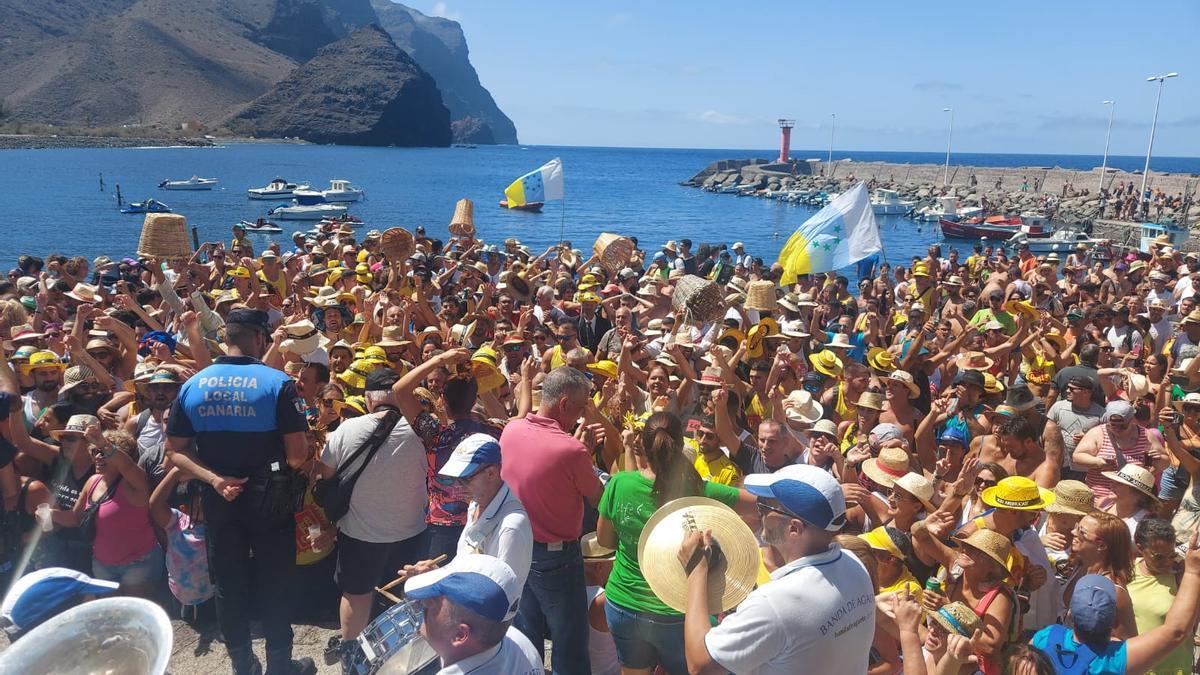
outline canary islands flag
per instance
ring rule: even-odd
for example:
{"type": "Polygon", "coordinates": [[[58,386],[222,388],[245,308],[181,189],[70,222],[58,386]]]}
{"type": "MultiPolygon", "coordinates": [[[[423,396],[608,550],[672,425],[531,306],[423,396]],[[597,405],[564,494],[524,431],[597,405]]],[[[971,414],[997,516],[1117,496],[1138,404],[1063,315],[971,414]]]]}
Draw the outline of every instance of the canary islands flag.
{"type": "Polygon", "coordinates": [[[504,191],[507,201],[508,208],[513,208],[530,203],[564,199],[564,184],[562,166],[560,158],[555,158],[538,169],[522,176],[509,185],[504,191]]]}
{"type": "Polygon", "coordinates": [[[882,250],[879,232],[865,184],[861,182],[834,199],[800,226],[783,247],[778,260],[784,271],[782,281],[786,284],[794,283],[797,275],[828,272],[846,267],[882,250]]]}

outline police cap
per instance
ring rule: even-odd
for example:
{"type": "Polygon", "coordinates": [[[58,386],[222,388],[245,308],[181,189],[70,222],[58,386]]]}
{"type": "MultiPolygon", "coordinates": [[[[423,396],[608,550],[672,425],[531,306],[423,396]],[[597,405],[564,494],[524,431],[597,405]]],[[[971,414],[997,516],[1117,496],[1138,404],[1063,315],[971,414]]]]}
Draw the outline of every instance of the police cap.
{"type": "Polygon", "coordinates": [[[389,390],[400,379],[400,375],[395,371],[389,368],[376,368],[367,375],[365,382],[365,391],[382,391],[389,390]]]}
{"type": "Polygon", "coordinates": [[[259,310],[240,308],[230,311],[226,319],[226,324],[239,324],[256,328],[268,333],[270,332],[269,323],[269,318],[267,313],[259,310]]]}

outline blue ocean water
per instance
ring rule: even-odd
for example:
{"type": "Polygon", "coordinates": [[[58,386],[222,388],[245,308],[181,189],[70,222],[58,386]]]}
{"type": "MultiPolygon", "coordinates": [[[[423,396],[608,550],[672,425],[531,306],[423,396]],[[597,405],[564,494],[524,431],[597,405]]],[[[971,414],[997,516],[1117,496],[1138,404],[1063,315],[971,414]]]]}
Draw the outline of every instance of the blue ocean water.
{"type": "MultiPolygon", "coordinates": [[[[695,242],[744,241],[749,252],[772,262],[788,236],[814,210],[767,200],[713,194],[676,185],[716,159],[774,156],[772,151],[513,146],[481,146],[476,149],[409,149],[303,145],[233,144],[214,148],[12,150],[0,152],[0,175],[5,176],[0,247],[0,267],[9,268],[20,253],[128,256],[135,251],[143,217],[118,213],[113,192],[118,183],[127,202],[151,197],[164,201],[199,229],[201,240],[229,240],[232,223],[264,216],[274,202],[248,200],[245,189],[264,185],[276,176],[324,187],[331,178],[347,178],[366,190],[367,199],[349,210],[373,228],[425,226],[431,237],[444,237],[457,198],[473,199],[479,236],[494,242],[515,236],[537,252],[565,237],[577,248],[588,250],[599,232],[610,231],[639,237],[644,249],[657,246],[670,239],[689,238],[695,242]],[[516,177],[557,156],[563,159],[567,199],[565,204],[550,203],[541,215],[498,208],[503,188],[516,177]],[[193,175],[219,178],[220,188],[211,192],[169,192],[155,188],[162,179],[185,179],[193,175]]],[[[928,244],[940,238],[936,228],[895,217],[881,219],[887,259],[898,262],[923,253],[928,244]]],[[[1099,156],[963,154],[954,155],[952,162],[988,166],[1056,166],[1085,169],[1100,165],[1099,156]]],[[[937,153],[839,152],[834,157],[865,161],[938,163],[945,157],[937,153]]],[[[1155,170],[1200,173],[1200,159],[1162,157],[1154,159],[1155,170]]],[[[1110,166],[1131,170],[1141,168],[1142,157],[1110,157],[1110,166]]],[[[278,241],[289,242],[291,230],[311,227],[306,223],[284,223],[278,241]]],[[[825,157],[822,151],[800,150],[795,157],[825,157]]],[[[260,251],[271,235],[254,235],[260,251]]]]}

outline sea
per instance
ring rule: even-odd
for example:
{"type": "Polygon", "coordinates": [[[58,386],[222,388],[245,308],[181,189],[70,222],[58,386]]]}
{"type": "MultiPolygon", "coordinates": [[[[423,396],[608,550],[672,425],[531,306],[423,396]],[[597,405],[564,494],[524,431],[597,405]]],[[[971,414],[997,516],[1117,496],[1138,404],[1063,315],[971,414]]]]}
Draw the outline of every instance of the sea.
{"type": "MultiPolygon", "coordinates": [[[[8,270],[22,253],[125,257],[135,253],[143,216],[119,213],[116,188],[127,202],[155,198],[186,217],[203,241],[230,241],[232,224],[265,216],[277,202],[248,200],[245,189],[263,186],[276,177],[326,188],[330,179],[347,179],[366,191],[366,199],[350,206],[350,213],[364,220],[364,230],[424,226],[431,238],[445,237],[458,198],[474,200],[476,226],[481,239],[496,243],[515,236],[537,253],[563,239],[587,252],[601,231],[638,237],[642,249],[652,250],[669,240],[689,238],[694,244],[743,241],[748,252],[772,263],[790,234],[817,209],[769,200],[711,193],[678,185],[715,160],[774,156],[769,150],[516,146],[480,146],[476,148],[382,148],[289,144],[233,143],[219,147],[95,148],[0,151],[0,175],[4,176],[0,266],[8,270]],[[557,156],[564,166],[566,200],[548,203],[541,214],[499,208],[505,185],[557,156]],[[156,188],[163,179],[186,179],[194,175],[219,178],[218,189],[197,192],[167,191],[156,188]]],[[[887,261],[903,263],[941,238],[936,225],[890,216],[879,218],[887,261]]],[[[1055,166],[1084,170],[1101,165],[1099,155],[955,154],[951,162],[979,166],[1055,166]]],[[[835,152],[835,159],[938,164],[945,159],[941,153],[835,152]]],[[[272,239],[289,248],[292,232],[312,227],[308,222],[283,221],[281,235],[252,234],[258,252],[272,239]]],[[[1200,158],[1155,157],[1154,170],[1200,173],[1200,158]]],[[[1141,169],[1142,157],[1109,156],[1109,166],[1127,170],[1141,169]]],[[[795,157],[825,157],[822,151],[793,152],[795,157]]],[[[948,243],[966,254],[970,242],[948,243]]]]}

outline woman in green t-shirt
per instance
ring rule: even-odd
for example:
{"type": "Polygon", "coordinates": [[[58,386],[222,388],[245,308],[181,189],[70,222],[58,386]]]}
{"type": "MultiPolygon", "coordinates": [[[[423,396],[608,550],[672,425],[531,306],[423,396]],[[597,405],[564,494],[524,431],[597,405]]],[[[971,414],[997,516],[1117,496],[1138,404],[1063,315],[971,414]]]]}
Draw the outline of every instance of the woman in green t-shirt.
{"type": "Polygon", "coordinates": [[[675,499],[693,496],[705,496],[736,508],[746,516],[756,517],[756,499],[745,490],[703,480],[683,452],[683,426],[681,420],[671,413],[657,412],[648,419],[641,434],[631,438],[637,469],[614,474],[607,484],[599,505],[598,539],[602,545],[616,549],[615,561],[605,589],[606,615],[623,673],[648,673],[659,664],[671,675],[688,672],[684,654],[683,617],[658,599],[643,576],[637,558],[638,543],[645,524],[660,506],[675,499]]]}

